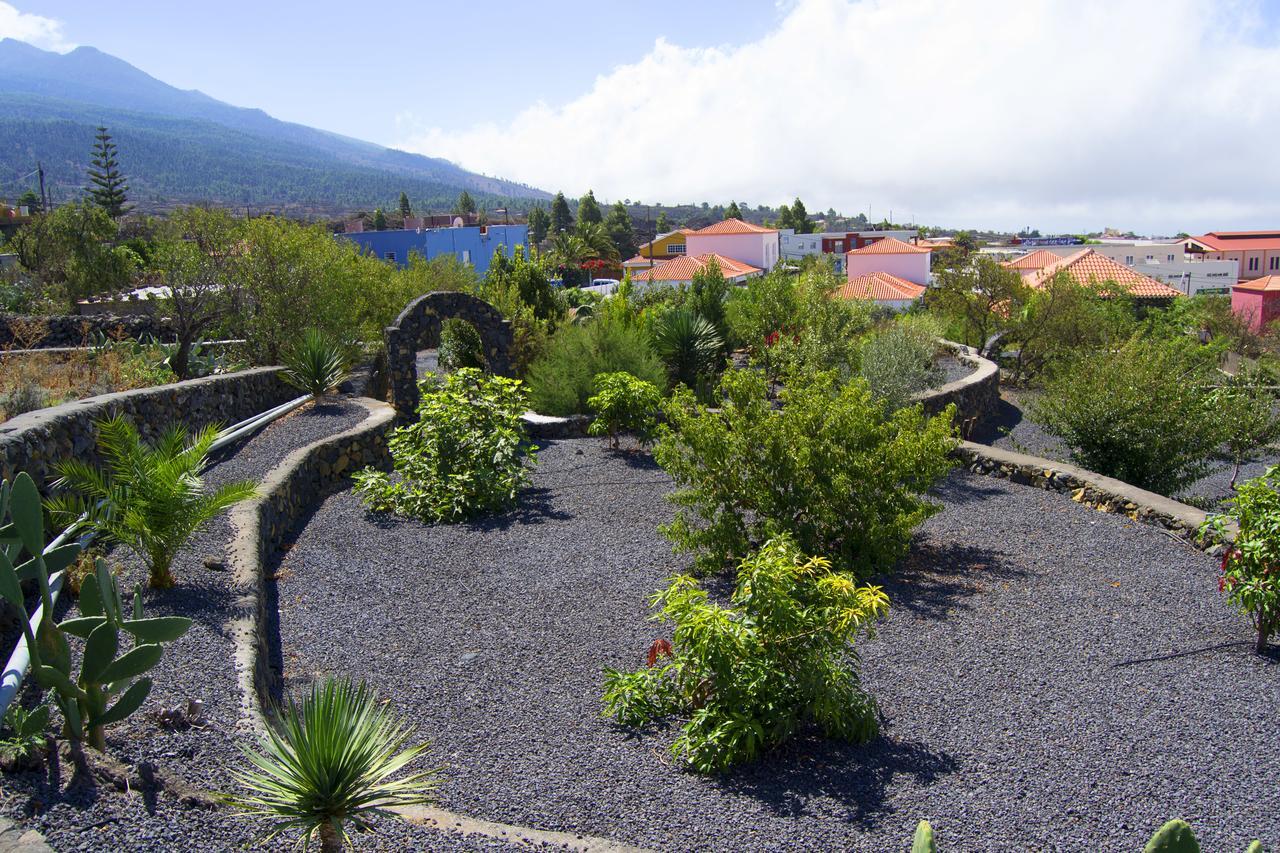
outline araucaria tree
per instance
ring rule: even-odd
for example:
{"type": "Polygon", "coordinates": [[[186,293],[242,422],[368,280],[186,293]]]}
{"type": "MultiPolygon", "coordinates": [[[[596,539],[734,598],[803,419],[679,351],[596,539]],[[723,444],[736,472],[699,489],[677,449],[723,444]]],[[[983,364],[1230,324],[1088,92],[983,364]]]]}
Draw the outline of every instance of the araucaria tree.
{"type": "Polygon", "coordinates": [[[399,200],[399,212],[402,218],[409,218],[412,214],[412,209],[406,193],[401,192],[399,200]]]}
{"type": "Polygon", "coordinates": [[[563,192],[558,192],[551,203],[550,212],[550,233],[553,235],[570,230],[573,226],[573,217],[563,192]]]}
{"type": "Polygon", "coordinates": [[[91,166],[88,172],[90,184],[86,189],[94,203],[105,210],[113,219],[118,218],[131,209],[126,205],[128,184],[120,170],[116,154],[116,146],[106,127],[99,125],[92,151],[91,166]]]}
{"type": "Polygon", "coordinates": [[[578,227],[582,227],[590,224],[600,224],[603,220],[603,215],[591,189],[579,199],[578,220],[578,227]]]}
{"type": "Polygon", "coordinates": [[[463,215],[467,215],[476,213],[477,207],[475,202],[467,190],[463,190],[460,194],[455,204],[455,213],[463,215]]]}

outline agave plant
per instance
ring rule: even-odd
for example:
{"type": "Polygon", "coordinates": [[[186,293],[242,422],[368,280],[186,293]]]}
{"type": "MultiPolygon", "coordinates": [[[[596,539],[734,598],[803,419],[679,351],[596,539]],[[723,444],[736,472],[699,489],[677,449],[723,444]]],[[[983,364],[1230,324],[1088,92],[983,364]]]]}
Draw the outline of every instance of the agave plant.
{"type": "Polygon", "coordinates": [[[282,375],[286,382],[318,399],[342,383],[349,375],[348,362],[342,345],[320,330],[312,328],[306,330],[299,342],[285,353],[285,368],[282,375]]]}
{"type": "Polygon", "coordinates": [[[426,750],[426,743],[404,748],[412,733],[365,684],[331,678],[313,687],[299,705],[292,700],[278,711],[277,723],[262,738],[259,751],[243,749],[255,769],[232,773],[246,791],[228,796],[227,800],[246,814],[275,820],[264,841],[290,830],[301,830],[304,847],[318,839],[323,851],[339,851],[348,840],[347,823],[366,830],[368,817],[388,814],[389,809],[428,802],[436,771],[424,771],[393,779],[402,769],[426,750]]]}
{"type": "Polygon", "coordinates": [[[144,443],[133,423],[119,415],[97,424],[99,449],[106,464],[101,468],[73,458],[58,464],[55,487],[70,490],[51,499],[48,505],[55,519],[67,524],[88,510],[92,525],[107,539],[131,549],[148,567],[152,588],[169,588],[175,585],[171,565],[179,549],[196,530],[233,504],[254,496],[256,487],[251,481],[232,482],[206,493],[200,475],[219,430],[211,424],[192,435],[181,425],[172,425],[152,447],[144,443]]]}
{"type": "Polygon", "coordinates": [[[672,382],[680,382],[693,389],[697,389],[699,378],[714,372],[724,343],[712,323],[685,307],[671,311],[657,321],[653,330],[654,348],[666,366],[672,382]]]}

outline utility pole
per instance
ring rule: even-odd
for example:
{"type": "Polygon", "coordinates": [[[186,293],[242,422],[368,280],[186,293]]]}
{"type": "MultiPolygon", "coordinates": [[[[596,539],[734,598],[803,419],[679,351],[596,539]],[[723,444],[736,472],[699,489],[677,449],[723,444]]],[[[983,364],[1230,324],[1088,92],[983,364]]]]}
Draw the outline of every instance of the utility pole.
{"type": "Polygon", "coordinates": [[[39,182],[41,202],[41,213],[47,213],[49,206],[45,185],[44,172],[42,162],[38,161],[38,167],[37,171],[39,182]]]}

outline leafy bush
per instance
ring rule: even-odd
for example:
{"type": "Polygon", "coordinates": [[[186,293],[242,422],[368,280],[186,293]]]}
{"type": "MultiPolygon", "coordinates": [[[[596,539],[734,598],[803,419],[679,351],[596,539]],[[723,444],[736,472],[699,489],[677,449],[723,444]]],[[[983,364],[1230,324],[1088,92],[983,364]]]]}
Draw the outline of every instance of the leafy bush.
{"type": "MultiPolygon", "coordinates": [[[[1014,381],[1051,375],[1061,364],[1068,363],[1083,353],[1120,346],[1135,333],[1136,311],[1133,301],[1115,287],[1108,290],[1105,284],[1082,285],[1060,272],[1026,295],[1016,319],[1008,328],[1006,347],[1018,349],[1009,365],[1014,381]]],[[[1014,303],[997,310],[1012,310],[1020,307],[1014,303]]]]}
{"type": "Polygon", "coordinates": [[[265,841],[289,830],[301,830],[304,845],[319,839],[322,851],[340,851],[348,840],[347,823],[366,830],[370,816],[390,816],[390,809],[429,802],[434,771],[416,772],[398,779],[392,778],[425,751],[427,744],[405,748],[412,730],[393,716],[392,710],[364,685],[328,678],[322,686],[314,685],[300,704],[291,700],[277,713],[278,720],[261,740],[259,750],[243,750],[256,769],[231,772],[246,791],[226,798],[246,814],[274,820],[265,841]]]}
{"type": "Polygon", "coordinates": [[[442,321],[438,354],[440,367],[446,371],[453,371],[463,367],[475,368],[483,370],[486,366],[483,343],[477,330],[471,323],[459,318],[453,318],[442,321]]]}
{"type": "Polygon", "coordinates": [[[862,346],[860,374],[877,398],[883,400],[890,409],[898,409],[907,405],[913,395],[934,386],[940,380],[941,372],[933,360],[938,349],[936,337],[929,330],[904,322],[895,322],[868,337],[862,346]]]}
{"type": "Polygon", "coordinates": [[[254,496],[255,484],[249,481],[233,482],[206,493],[200,475],[219,430],[212,424],[190,436],[182,425],[170,426],[153,446],[147,446],[130,420],[118,415],[97,424],[98,447],[105,462],[103,469],[74,458],[58,463],[55,487],[71,490],[50,500],[54,517],[67,524],[88,510],[95,526],[109,540],[131,549],[148,566],[152,588],[169,588],[175,584],[171,569],[174,557],[190,535],[229,506],[254,496]]]}
{"type": "Polygon", "coordinates": [[[1160,494],[1171,495],[1204,476],[1223,437],[1220,417],[1213,407],[1208,387],[1212,367],[1193,343],[1153,341],[1135,337],[1116,350],[1089,353],[1063,366],[1048,383],[1045,394],[1030,409],[1031,416],[1070,448],[1072,460],[1086,468],[1160,494]]]}
{"type": "Polygon", "coordinates": [[[38,767],[47,744],[44,731],[50,717],[50,705],[43,704],[30,711],[15,702],[11,703],[4,716],[4,727],[9,733],[0,739],[0,771],[8,772],[38,767]]]}
{"type": "Polygon", "coordinates": [[[842,282],[828,265],[812,265],[801,274],[795,285],[798,311],[791,335],[779,334],[769,348],[773,351],[763,363],[767,370],[772,366],[785,381],[792,381],[801,376],[831,370],[843,380],[857,374],[860,361],[861,337],[872,323],[872,307],[868,301],[843,299],[837,294],[842,282]]]}
{"type": "Polygon", "coordinates": [[[1275,395],[1271,389],[1275,379],[1266,372],[1258,369],[1247,369],[1227,379],[1224,385],[1212,394],[1211,406],[1216,410],[1224,435],[1223,441],[1234,464],[1230,485],[1234,488],[1241,464],[1261,451],[1269,444],[1280,438],[1280,416],[1275,395]]]}
{"type": "MultiPolygon", "coordinates": [[[[427,521],[459,521],[483,513],[506,509],[515,503],[519,489],[529,481],[521,447],[524,432],[521,417],[528,406],[519,381],[484,374],[475,368],[462,368],[450,375],[441,385],[428,380],[420,384],[419,422],[395,429],[389,440],[395,476],[369,468],[355,474],[356,490],[373,510],[390,512],[427,521]]],[[[534,450],[527,451],[531,462],[537,458],[534,450]]]]}
{"type": "Polygon", "coordinates": [[[927,419],[918,406],[888,414],[860,380],[841,385],[834,373],[816,374],[792,383],[781,392],[781,409],[775,409],[767,395],[766,380],[754,371],[730,371],[722,378],[723,410],[716,413],[696,404],[691,393],[679,388],[665,408],[670,428],[656,446],[656,458],[680,488],[670,497],[680,508],[675,521],[662,529],[679,550],[696,553],[695,569],[713,573],[733,564],[777,534],[791,534],[804,552],[829,555],[839,569],[865,576],[887,569],[904,553],[913,528],[938,509],[923,496],[949,469],[948,453],[954,443],[950,410],[927,419]]]}
{"type": "Polygon", "coordinates": [[[23,382],[0,396],[0,408],[4,413],[6,418],[13,418],[25,413],[43,408],[48,404],[49,394],[43,387],[33,382],[23,382]]]}
{"type": "Polygon", "coordinates": [[[590,435],[608,435],[613,448],[619,447],[619,435],[624,432],[632,432],[643,443],[648,443],[657,427],[657,417],[662,400],[662,392],[655,386],[624,372],[598,374],[595,378],[596,394],[588,400],[588,406],[597,415],[587,429],[590,435]]]}
{"type": "Polygon", "coordinates": [[[1256,631],[1256,650],[1264,653],[1270,637],[1280,629],[1280,466],[1272,466],[1263,475],[1240,484],[1232,501],[1231,515],[1213,515],[1206,521],[1203,531],[1224,535],[1227,522],[1234,516],[1240,528],[1233,544],[1222,556],[1219,590],[1226,593],[1229,601],[1250,619],[1256,631]]]}
{"type": "Polygon", "coordinates": [[[599,373],[625,372],[661,388],[666,388],[665,371],[642,330],[605,311],[594,320],[582,325],[564,325],[554,335],[546,352],[529,370],[527,381],[533,408],[540,413],[562,416],[586,412],[588,398],[592,395],[594,378],[599,373]]]}
{"type": "Polygon", "coordinates": [[[877,732],[876,703],[861,687],[853,644],[860,634],[871,632],[873,622],[887,611],[888,598],[878,586],[858,586],[848,575],[833,571],[827,559],[804,556],[790,539],[783,537],[769,541],[739,565],[736,588],[727,606],[712,603],[693,576],[676,576],[652,599],[659,617],[674,623],[673,642],[655,644],[649,668],[630,673],[606,669],[605,712],[627,726],[640,726],[673,716],[688,718],[670,751],[700,772],[724,770],[790,738],[805,722],[815,724],[828,736],[852,742],[864,742],[877,732]]]}
{"type": "Polygon", "coordinates": [[[308,328],[298,342],[286,349],[285,368],[282,375],[287,383],[304,392],[309,393],[317,400],[343,382],[348,377],[348,362],[342,346],[327,334],[319,329],[308,328]]]}
{"type": "Polygon", "coordinates": [[[686,308],[678,308],[667,312],[654,324],[653,335],[654,349],[665,364],[670,380],[696,390],[716,373],[722,359],[723,341],[713,324],[698,314],[686,308]]]}

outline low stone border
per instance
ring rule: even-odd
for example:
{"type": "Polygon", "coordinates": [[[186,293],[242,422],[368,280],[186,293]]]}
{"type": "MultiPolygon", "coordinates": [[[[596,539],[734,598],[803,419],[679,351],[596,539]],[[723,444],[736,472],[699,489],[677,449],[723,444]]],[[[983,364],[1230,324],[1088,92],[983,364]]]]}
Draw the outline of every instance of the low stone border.
{"type": "Polygon", "coordinates": [[[0,853],[53,853],[52,848],[48,846],[42,834],[35,830],[24,830],[12,821],[6,818],[0,818],[0,853]]]}
{"type": "Polygon", "coordinates": [[[386,441],[397,414],[391,404],[359,396],[352,400],[366,409],[369,415],[355,427],[293,451],[260,482],[258,498],[237,505],[231,510],[232,540],[228,553],[235,585],[243,592],[235,602],[229,628],[235,644],[236,669],[241,693],[241,724],[258,730],[264,725],[265,701],[280,678],[270,665],[268,627],[270,620],[266,600],[266,566],[291,532],[330,487],[346,479],[353,472],[366,466],[387,467],[391,463],[386,441]]]}
{"type": "Polygon", "coordinates": [[[591,415],[579,414],[563,417],[544,415],[533,412],[526,412],[522,417],[526,433],[532,439],[560,439],[586,437],[588,426],[593,419],[591,415]]]}
{"type": "Polygon", "coordinates": [[[281,380],[279,367],[266,367],[151,387],[89,397],[19,415],[0,424],[0,478],[11,479],[20,471],[26,471],[40,487],[45,488],[54,464],[71,456],[94,464],[101,461],[96,449],[96,422],[120,413],[132,419],[145,440],[153,440],[173,422],[181,422],[194,429],[213,423],[227,425],[239,422],[297,397],[299,392],[281,380]]]}
{"type": "MultiPolygon", "coordinates": [[[[1215,555],[1220,554],[1224,547],[1223,543],[1199,535],[1199,529],[1208,516],[1206,512],[1164,496],[1144,490],[1127,483],[1086,470],[1077,466],[963,440],[955,452],[972,473],[1009,479],[1014,482],[1069,494],[1072,500],[1102,512],[1123,514],[1136,521],[1161,528],[1194,546],[1215,555]]],[[[1234,536],[1232,528],[1227,536],[1234,536]]]]}
{"type": "Polygon", "coordinates": [[[974,367],[973,371],[966,376],[935,389],[931,389],[915,394],[912,401],[921,403],[927,415],[936,415],[951,403],[956,406],[955,423],[962,437],[967,438],[987,418],[994,414],[999,405],[999,368],[995,363],[979,355],[977,349],[961,344],[945,340],[941,342],[962,363],[974,367]]]}

